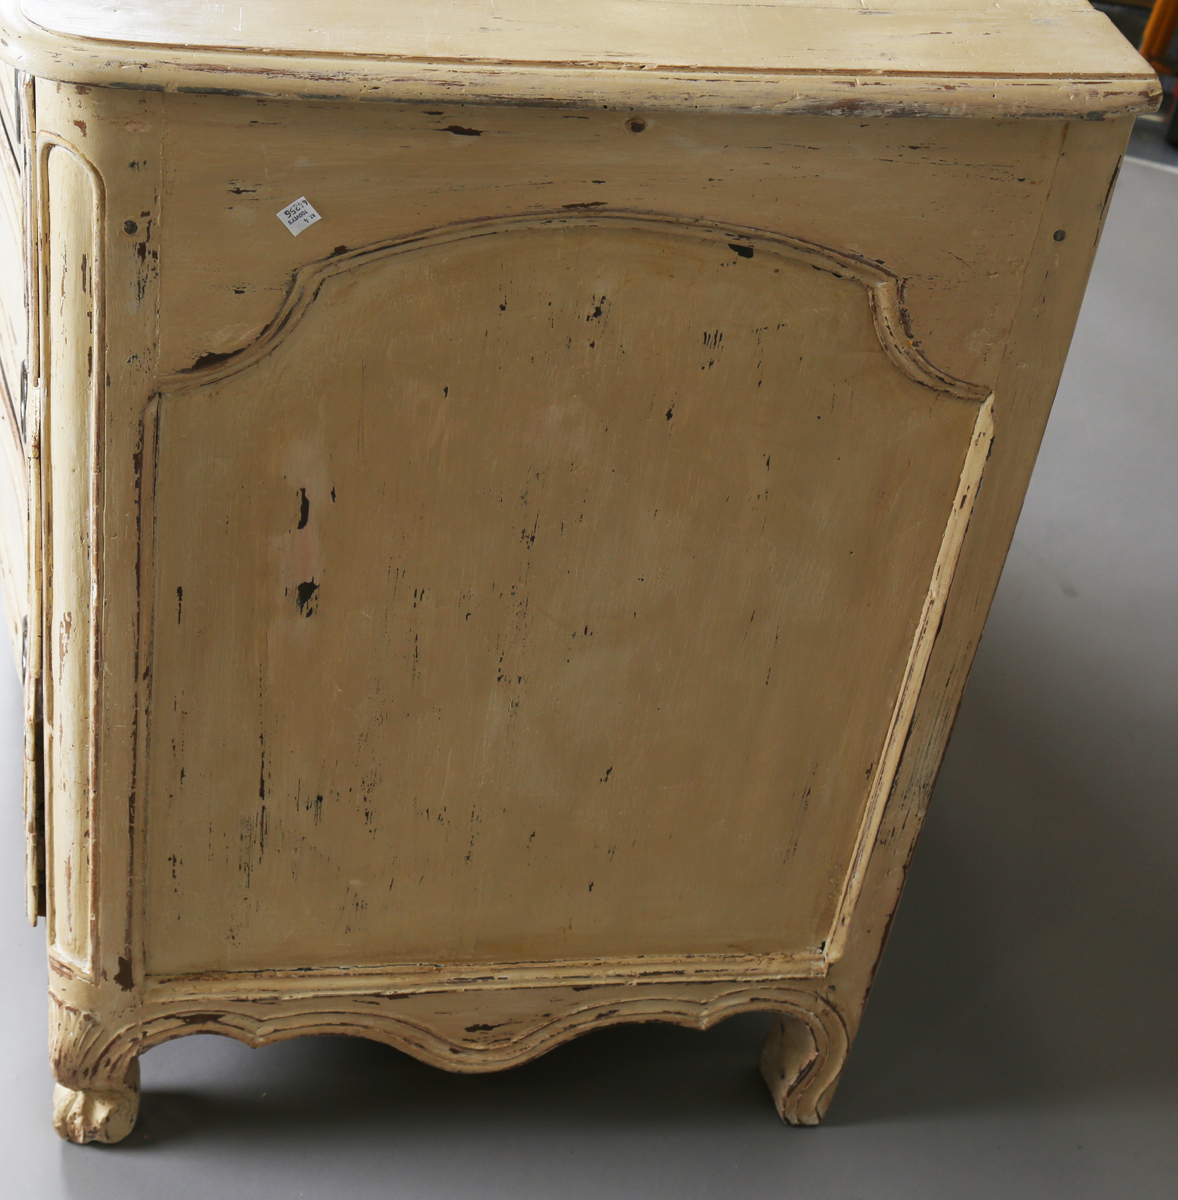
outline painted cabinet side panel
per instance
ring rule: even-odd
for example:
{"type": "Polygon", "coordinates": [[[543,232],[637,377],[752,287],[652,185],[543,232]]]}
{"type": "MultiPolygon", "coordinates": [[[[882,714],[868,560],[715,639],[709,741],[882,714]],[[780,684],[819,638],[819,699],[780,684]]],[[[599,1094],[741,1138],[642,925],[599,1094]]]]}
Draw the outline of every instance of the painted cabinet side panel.
{"type": "Polygon", "coordinates": [[[791,258],[774,239],[598,213],[480,226],[334,262],[300,319],[227,378],[162,395],[154,524],[171,532],[158,549],[148,846],[149,972],[396,962],[518,961],[661,954],[820,954],[832,924],[976,421],[977,403],[906,375],[880,342],[866,286],[835,258],[791,258]]]}
{"type": "MultiPolygon", "coordinates": [[[[614,115],[262,103],[44,85],[40,123],[56,150],[44,226],[46,341],[59,347],[43,367],[52,403],[46,427],[46,570],[59,583],[45,623],[46,684],[53,690],[53,1069],[59,1082],[58,1126],[65,1137],[118,1140],[134,1118],[137,1056],[144,1048],[192,1032],[228,1034],[254,1045],[303,1033],[344,1032],[381,1038],[443,1067],[488,1071],[615,1020],[661,1019],[701,1027],[730,1013],[764,1007],[796,1019],[767,1048],[765,1073],[786,1119],[813,1123],[827,1102],[855,1028],[965,672],[1004,554],[1075,315],[1111,174],[1128,131],[1105,122],[848,122],[654,117],[639,139],[614,115]],[[908,334],[941,370],[993,387],[993,451],[840,957],[791,977],[732,956],[706,977],[683,955],[651,961],[363,965],[423,933],[393,896],[351,907],[360,926],[321,954],[323,922],[401,853],[445,867],[463,881],[470,823],[425,826],[409,803],[407,766],[428,782],[436,694],[466,667],[498,666],[494,635],[513,635],[518,595],[496,601],[488,582],[478,609],[441,602],[494,557],[494,565],[528,563],[528,670],[481,672],[484,712],[510,715],[510,701],[527,701],[502,729],[529,727],[529,769],[565,734],[574,750],[603,723],[556,710],[557,686],[534,687],[577,665],[583,682],[626,647],[603,639],[609,604],[626,596],[605,586],[572,663],[545,625],[567,595],[551,518],[580,502],[556,452],[573,445],[576,422],[554,423],[539,526],[504,518],[483,485],[518,469],[542,431],[533,418],[579,407],[612,418],[608,437],[583,421],[590,459],[617,448],[611,466],[643,497],[656,484],[685,517],[715,501],[717,481],[763,492],[843,532],[878,482],[883,502],[868,515],[908,539],[909,561],[926,571],[936,551],[931,512],[952,496],[967,425],[965,401],[892,384],[852,304],[842,322],[776,330],[787,306],[669,285],[560,288],[569,306],[550,327],[537,272],[639,263],[662,239],[524,231],[527,219],[666,214],[675,220],[783,232],[873,261],[906,283],[908,334]],[[299,731],[322,732],[324,716],[396,732],[402,754],[387,755],[378,806],[302,810],[299,780],[328,775],[299,731]],[[654,407],[648,429],[588,366],[614,335],[671,327],[639,345],[658,399],[692,369],[708,382],[654,407]],[[473,241],[367,268],[359,262],[372,245],[437,227],[510,219],[499,271],[474,262],[473,241]],[[320,300],[274,353],[241,362],[309,262],[349,265],[324,278],[320,300]],[[836,434],[784,366],[839,343],[828,381],[857,383],[837,404],[845,423],[836,434]],[[221,906],[237,939],[233,973],[159,978],[195,964],[205,948],[176,931],[181,910],[202,937],[221,906]],[[850,512],[806,508],[834,440],[876,467],[841,491],[850,512]],[[758,398],[734,351],[771,317],[779,406],[758,398]],[[225,666],[268,664],[265,712],[260,687],[237,712],[214,685],[225,666]],[[368,607],[386,623],[376,634],[356,597],[373,583],[379,597],[394,555],[409,572],[395,603],[368,607]],[[305,192],[325,219],[295,240],[273,212],[305,192]],[[101,229],[103,287],[77,286],[80,258],[101,229]],[[240,754],[240,780],[202,733],[201,709],[240,754]],[[446,340],[484,337],[480,371],[458,362],[446,340]],[[676,459],[724,466],[688,489],[676,459]],[[210,653],[217,634],[250,613],[262,622],[210,653]],[[84,632],[62,650],[61,616],[82,613],[84,632]],[[415,301],[449,286],[461,302],[433,308],[415,301]],[[693,358],[723,328],[723,357],[693,358]],[[592,315],[602,294],[619,297],[608,322],[592,315]],[[701,435],[708,419],[730,418],[717,439],[701,435]]],[[[550,923],[562,885],[549,865],[545,892],[518,867],[533,827],[520,839],[489,803],[470,859],[486,881],[466,896],[511,901],[509,879],[530,895],[518,906],[550,923]]],[[[769,561],[738,564],[746,572],[708,608],[721,617],[670,639],[671,654],[694,653],[718,691],[740,692],[732,674],[756,658],[755,647],[724,659],[723,643],[761,622],[742,603],[769,561]]],[[[726,868],[679,852],[712,827],[750,815],[697,786],[668,854],[652,861],[662,887],[679,868],[690,907],[701,873],[726,868]]],[[[902,568],[882,563],[897,586],[868,617],[871,661],[903,665],[893,644],[919,596],[902,568]]],[[[623,762],[589,775],[565,815],[589,846],[624,783],[623,762]]],[[[667,611],[707,594],[699,584],[733,549],[720,539],[663,538],[664,557],[688,558],[696,586],[664,589],[667,611]]],[[[800,275],[732,233],[716,279],[751,270],[800,275]]],[[[428,916],[505,939],[482,912],[456,901],[428,916]]],[[[566,890],[580,916],[600,917],[608,875],[566,890]]],[[[626,505],[610,480],[597,480],[600,545],[626,505]]],[[[579,950],[624,950],[605,923],[574,926],[579,950]]],[[[812,644],[797,637],[771,678],[819,660],[812,644]]],[[[754,857],[775,837],[770,822],[746,827],[754,857]]],[[[790,875],[804,902],[823,863],[790,875]]],[[[608,559],[617,581],[646,543],[608,559]]],[[[732,714],[695,727],[746,734],[732,714]]],[[[831,574],[844,596],[857,554],[831,574]]],[[[765,545],[750,507],[738,530],[765,545]]]]}
{"type": "Polygon", "coordinates": [[[92,950],[90,925],[93,846],[91,822],[92,767],[91,738],[95,649],[92,624],[94,577],[91,492],[94,485],[94,401],[97,388],[95,275],[97,270],[95,232],[100,195],[92,171],[74,152],[49,144],[43,158],[48,200],[45,231],[45,317],[47,338],[46,402],[42,452],[45,469],[45,514],[47,621],[44,641],[46,696],[47,802],[50,940],[56,951],[86,970],[92,950]]]}

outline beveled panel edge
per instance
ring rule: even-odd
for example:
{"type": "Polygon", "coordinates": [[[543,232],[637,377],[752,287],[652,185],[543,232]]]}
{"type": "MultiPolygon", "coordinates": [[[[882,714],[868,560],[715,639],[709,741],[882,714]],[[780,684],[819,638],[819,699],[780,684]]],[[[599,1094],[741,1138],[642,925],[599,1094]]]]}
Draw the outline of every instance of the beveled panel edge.
{"type": "Polygon", "coordinates": [[[961,472],[959,483],[934,567],[880,757],[871,779],[866,807],[830,934],[824,945],[828,965],[837,961],[843,954],[866,873],[905,747],[962,547],[993,440],[993,395],[989,395],[978,413],[961,472]]]}
{"type": "Polygon", "coordinates": [[[218,381],[251,367],[274,350],[304,318],[317,297],[319,287],[327,278],[396,254],[430,249],[450,243],[515,231],[605,227],[638,229],[731,244],[730,238],[754,248],[760,242],[771,251],[843,278],[852,278],[867,290],[876,334],[893,365],[912,380],[935,391],[980,404],[991,394],[987,386],[961,380],[937,368],[921,353],[912,336],[903,299],[904,281],[884,266],[853,254],[762,229],[659,213],[605,207],[588,214],[560,210],[463,222],[439,228],[435,227],[342,252],[300,267],[277,314],[254,340],[235,352],[202,354],[189,368],[161,377],[158,392],[164,395],[218,381]]]}
{"type": "Polygon", "coordinates": [[[37,77],[75,84],[171,92],[318,100],[386,101],[711,112],[826,115],[848,117],[907,117],[1093,119],[1156,110],[1163,97],[1154,72],[1109,29],[1109,69],[1092,72],[1090,62],[1073,71],[993,72],[945,69],[827,69],[785,64],[780,70],[672,66],[632,61],[535,61],[470,57],[373,56],[171,45],[148,46],[52,32],[27,19],[18,0],[0,0],[0,57],[37,77]],[[1135,58],[1141,69],[1128,70],[1135,58]]]}
{"type": "MultiPolygon", "coordinates": [[[[60,954],[84,980],[93,980],[99,959],[98,892],[100,844],[96,808],[98,761],[97,731],[100,727],[102,587],[102,533],[105,397],[105,271],[106,185],[96,165],[72,142],[53,131],[38,131],[32,157],[35,164],[38,278],[36,284],[38,315],[36,335],[40,344],[51,331],[48,245],[52,197],[49,191],[48,159],[54,152],[66,154],[78,164],[89,183],[92,192],[90,272],[93,319],[89,342],[91,362],[88,404],[91,424],[88,515],[90,545],[87,628],[90,641],[88,693],[83,702],[88,726],[89,757],[87,794],[84,800],[90,832],[87,856],[88,884],[88,944],[85,962],[60,954]]],[[[50,443],[47,488],[40,476],[46,469],[40,452],[44,438],[45,396],[39,393],[36,415],[38,530],[42,543],[39,568],[49,580],[53,575],[52,550],[42,531],[51,528],[50,501],[53,451],[50,443]]],[[[41,678],[50,685],[43,692],[43,704],[52,697],[52,672],[44,661],[52,647],[51,631],[40,629],[41,678]]],[[[47,348],[41,344],[39,386],[53,404],[47,348]]],[[[45,905],[50,944],[54,949],[54,901],[47,874],[45,905]]],[[[53,862],[51,804],[45,795],[45,856],[53,862]]],[[[51,616],[51,606],[42,605],[41,626],[51,616]]],[[[53,786],[46,753],[45,774],[53,786]]]]}
{"type": "Polygon", "coordinates": [[[213,972],[146,976],[143,985],[148,995],[161,1001],[180,995],[200,994],[246,998],[312,997],[497,989],[526,987],[599,986],[608,983],[693,983],[822,978],[828,969],[824,955],[818,951],[780,954],[754,955],[695,954],[635,956],[610,958],[468,963],[397,963],[380,966],[213,972]]]}

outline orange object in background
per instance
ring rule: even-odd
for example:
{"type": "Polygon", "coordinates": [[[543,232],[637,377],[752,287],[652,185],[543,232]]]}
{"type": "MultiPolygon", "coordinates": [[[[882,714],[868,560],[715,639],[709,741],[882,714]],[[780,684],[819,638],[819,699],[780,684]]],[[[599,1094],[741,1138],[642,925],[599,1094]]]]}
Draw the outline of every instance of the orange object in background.
{"type": "Polygon", "coordinates": [[[1178,0],[1157,0],[1153,8],[1143,36],[1140,53],[1158,73],[1173,73],[1173,69],[1164,58],[1178,26],[1178,0]]]}

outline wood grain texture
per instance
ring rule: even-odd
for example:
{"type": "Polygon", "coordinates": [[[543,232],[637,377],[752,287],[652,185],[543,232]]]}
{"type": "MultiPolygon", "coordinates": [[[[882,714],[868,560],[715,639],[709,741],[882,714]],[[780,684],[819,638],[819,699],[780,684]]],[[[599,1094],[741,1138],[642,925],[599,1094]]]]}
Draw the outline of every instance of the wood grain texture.
{"type": "Polygon", "coordinates": [[[465,0],[440,6],[392,0],[376,5],[359,0],[335,6],[328,21],[318,6],[281,0],[248,0],[224,5],[146,0],[120,4],[79,0],[0,0],[1,49],[14,63],[39,76],[79,83],[186,91],[366,100],[546,104],[710,111],[824,112],[836,115],[963,115],[1100,116],[1155,108],[1161,97],[1157,78],[1102,15],[1080,0],[1012,0],[998,9],[982,0],[950,6],[911,0],[877,11],[846,0],[828,4],[570,0],[557,6],[530,0],[465,0]]]}
{"type": "Polygon", "coordinates": [[[254,1045],[316,1031],[370,1035],[452,1071],[498,1070],[613,1021],[666,1020],[700,1028],[738,1011],[779,1013],[761,1067],[783,1118],[808,1125],[825,1113],[855,1030],[1042,431],[1130,121],[929,121],[653,111],[637,121],[612,111],[243,98],[66,85],[49,75],[36,83],[32,309],[29,612],[38,617],[30,713],[45,705],[55,1123],[72,1140],[118,1140],[135,1120],[138,1054],[184,1032],[220,1032],[254,1045]],[[273,214],[303,194],[323,218],[294,239],[273,214]]]}

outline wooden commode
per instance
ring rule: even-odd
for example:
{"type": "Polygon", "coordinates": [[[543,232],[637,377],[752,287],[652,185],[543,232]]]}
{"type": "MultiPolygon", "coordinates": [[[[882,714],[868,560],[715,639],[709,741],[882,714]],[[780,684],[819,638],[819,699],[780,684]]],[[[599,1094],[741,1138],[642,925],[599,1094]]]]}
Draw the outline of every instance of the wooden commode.
{"type": "Polygon", "coordinates": [[[181,1033],[220,1032],[256,1045],[311,1032],[366,1035],[452,1071],[498,1070],[609,1023],[662,1020],[703,1028],[738,1011],[776,1012],[762,1069],[786,1121],[815,1124],[827,1108],[859,1018],[1030,474],[1134,113],[1157,105],[1157,77],[1084,0],[774,3],[577,0],[237,0],[0,0],[0,218],[0,541],[8,628],[25,682],[29,915],[47,917],[56,1128],[73,1141],[122,1139],[135,1123],[140,1053],[181,1033]]]}

